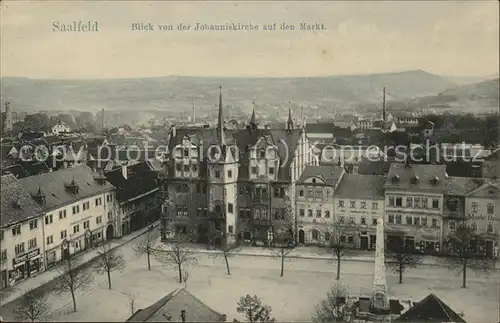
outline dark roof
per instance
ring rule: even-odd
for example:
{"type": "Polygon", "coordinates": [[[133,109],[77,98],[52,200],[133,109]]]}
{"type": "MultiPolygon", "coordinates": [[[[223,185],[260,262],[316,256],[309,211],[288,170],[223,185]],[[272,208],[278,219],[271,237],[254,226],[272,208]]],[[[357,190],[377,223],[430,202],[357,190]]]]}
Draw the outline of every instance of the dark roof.
{"type": "Polygon", "coordinates": [[[155,189],[158,189],[156,172],[152,171],[146,163],[146,161],[132,165],[123,166],[112,170],[106,173],[107,180],[116,187],[116,196],[119,201],[126,201],[138,196],[149,192],[155,189]],[[123,167],[126,167],[127,175],[127,179],[123,175],[123,167]]]}
{"type": "Polygon", "coordinates": [[[30,176],[30,174],[19,164],[15,164],[10,166],[4,167],[2,169],[2,175],[8,174],[12,174],[17,178],[22,178],[30,176]]]}
{"type": "Polygon", "coordinates": [[[482,176],[488,178],[499,178],[500,176],[500,172],[499,161],[493,160],[487,160],[483,162],[482,171],[482,176]]]}
{"type": "Polygon", "coordinates": [[[466,323],[466,321],[435,295],[432,293],[425,298],[392,322],[443,322],[466,323]]]}
{"type": "Polygon", "coordinates": [[[335,187],[344,172],[344,168],[337,166],[329,166],[323,165],[325,166],[306,166],[299,180],[298,179],[298,184],[302,183],[306,180],[310,178],[315,177],[319,178],[324,181],[327,185],[335,187]]]}
{"type": "Polygon", "coordinates": [[[48,145],[54,145],[62,143],[62,141],[58,136],[54,135],[50,135],[43,137],[43,138],[48,145]]]}
{"type": "Polygon", "coordinates": [[[105,137],[90,137],[86,139],[86,144],[88,148],[93,148],[95,149],[103,145],[103,144],[106,139],[105,137]]]}
{"type": "Polygon", "coordinates": [[[497,147],[497,148],[493,150],[489,156],[485,158],[486,160],[491,161],[497,161],[497,163],[500,159],[500,147],[497,147]]]}
{"type": "Polygon", "coordinates": [[[335,197],[336,196],[344,198],[367,199],[378,199],[384,197],[384,192],[383,187],[385,180],[385,176],[375,175],[368,175],[350,174],[346,174],[342,179],[339,184],[335,193],[335,197]]]}
{"type": "Polygon", "coordinates": [[[385,182],[385,187],[391,189],[402,189],[407,190],[416,189],[421,190],[442,191],[444,190],[446,174],[446,165],[415,164],[408,165],[399,163],[392,163],[390,167],[388,175],[385,182]],[[419,178],[415,183],[412,182],[412,178],[419,178]],[[437,180],[436,185],[432,182],[435,178],[437,180]],[[397,176],[399,179],[395,180],[397,176]]]}
{"type": "Polygon", "coordinates": [[[221,322],[225,321],[226,316],[213,310],[192,294],[185,289],[181,288],[172,292],[152,305],[144,309],[139,310],[130,317],[126,322],[164,322],[168,321],[177,322],[181,322],[181,311],[185,309],[186,315],[186,322],[221,322]]]}
{"type": "Polygon", "coordinates": [[[333,122],[327,123],[321,123],[317,122],[319,123],[307,123],[305,127],[306,131],[306,133],[326,133],[333,134],[334,130],[334,126],[333,122]]]}
{"type": "Polygon", "coordinates": [[[2,228],[34,217],[40,216],[44,212],[41,208],[32,198],[30,194],[23,186],[18,179],[17,180],[13,174],[1,176],[1,211],[0,224],[2,228]]]}
{"type": "Polygon", "coordinates": [[[465,196],[466,194],[474,189],[479,187],[483,182],[482,180],[477,178],[463,177],[449,177],[445,179],[444,195],[465,196]]]}
{"type": "Polygon", "coordinates": [[[50,171],[50,169],[49,164],[48,166],[46,162],[40,161],[35,161],[29,161],[23,162],[25,161],[20,161],[20,165],[25,169],[30,176],[38,175],[39,174],[46,173],[50,171]]]}
{"type": "Polygon", "coordinates": [[[387,175],[389,171],[391,163],[390,162],[383,159],[374,160],[374,161],[367,159],[361,159],[361,160],[358,164],[358,173],[362,175],[387,175]]]}
{"type": "Polygon", "coordinates": [[[20,179],[21,183],[30,194],[36,194],[40,187],[45,194],[47,200],[42,206],[44,210],[49,211],[75,202],[84,198],[96,195],[115,188],[108,183],[102,184],[98,183],[93,177],[97,175],[89,167],[82,165],[41,174],[20,179]],[[76,193],[69,191],[67,185],[74,181],[78,188],[78,192],[76,193]]]}

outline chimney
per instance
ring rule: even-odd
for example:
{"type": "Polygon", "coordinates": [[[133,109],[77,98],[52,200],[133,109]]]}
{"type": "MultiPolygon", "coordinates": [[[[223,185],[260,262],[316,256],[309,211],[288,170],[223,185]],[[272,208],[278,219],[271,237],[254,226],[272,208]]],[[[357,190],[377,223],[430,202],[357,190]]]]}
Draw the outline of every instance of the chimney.
{"type": "Polygon", "coordinates": [[[127,162],[123,163],[121,167],[122,169],[122,176],[126,179],[128,179],[127,167],[127,163],[125,163],[127,162]]]}
{"type": "Polygon", "coordinates": [[[186,321],[186,310],[181,310],[181,319],[182,323],[185,323],[186,321]]]}
{"type": "Polygon", "coordinates": [[[266,124],[265,127],[266,130],[270,129],[269,128],[269,124],[266,124]]]}
{"type": "Polygon", "coordinates": [[[171,131],[172,137],[176,137],[176,126],[174,125],[171,126],[171,131]]]}

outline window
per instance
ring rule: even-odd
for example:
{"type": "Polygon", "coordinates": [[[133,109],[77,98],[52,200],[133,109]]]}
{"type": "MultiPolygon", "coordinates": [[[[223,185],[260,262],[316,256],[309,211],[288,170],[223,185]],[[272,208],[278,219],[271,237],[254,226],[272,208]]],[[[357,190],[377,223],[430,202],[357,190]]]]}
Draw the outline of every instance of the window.
{"type": "Polygon", "coordinates": [[[434,227],[438,227],[438,220],[436,219],[432,219],[432,226],[434,227]]]}
{"type": "Polygon", "coordinates": [[[487,213],[490,214],[494,214],[494,207],[493,203],[488,203],[487,206],[487,213]]]}
{"type": "MultiPolygon", "coordinates": [[[[372,217],[372,225],[377,225],[377,217],[372,217]]],[[[393,216],[393,220],[394,222],[394,218],[393,216]]]]}
{"type": "Polygon", "coordinates": [[[307,196],[308,198],[312,198],[314,197],[313,194],[313,190],[312,188],[308,188],[308,192],[307,196]]]}
{"type": "Polygon", "coordinates": [[[305,216],[305,210],[303,209],[299,209],[299,216],[305,216]]]}
{"type": "Polygon", "coordinates": [[[65,239],[67,236],[67,230],[64,230],[60,232],[60,234],[61,240],[65,239]]]}
{"type": "Polygon", "coordinates": [[[47,225],[53,223],[53,219],[52,214],[48,214],[50,215],[46,215],[45,218],[45,224],[47,225]]]}
{"type": "Polygon", "coordinates": [[[325,210],[325,218],[330,218],[330,211],[329,210],[325,210]]]}
{"type": "Polygon", "coordinates": [[[415,225],[419,226],[420,224],[420,217],[414,217],[414,225],[415,225]]]}
{"type": "Polygon", "coordinates": [[[455,230],[456,228],[456,222],[452,220],[452,221],[449,222],[449,229],[451,230],[455,230]]]}
{"type": "Polygon", "coordinates": [[[4,239],[4,230],[0,230],[0,241],[4,239]]]}
{"type": "Polygon", "coordinates": [[[270,175],[274,175],[275,171],[274,167],[269,167],[269,173],[270,175]]]}
{"type": "Polygon", "coordinates": [[[320,189],[316,189],[315,193],[315,197],[318,199],[321,199],[322,197],[322,190],[320,189]]]}
{"type": "Polygon", "coordinates": [[[21,233],[21,225],[17,224],[19,225],[14,225],[12,228],[12,232],[13,236],[20,235],[21,233]]]}
{"type": "Polygon", "coordinates": [[[0,261],[5,261],[7,258],[7,250],[2,250],[0,256],[0,261]]]}
{"type": "Polygon", "coordinates": [[[89,220],[87,220],[83,222],[83,228],[85,229],[89,229],[89,220]]]}
{"type": "Polygon", "coordinates": [[[422,227],[423,226],[427,226],[428,221],[427,220],[427,216],[426,218],[425,216],[421,218],[422,227]]]}
{"type": "Polygon", "coordinates": [[[192,165],[192,170],[193,172],[197,172],[198,171],[198,167],[195,163],[195,165],[192,165]]]}
{"type": "Polygon", "coordinates": [[[432,208],[434,209],[438,209],[439,207],[439,199],[433,199],[432,202],[432,208]]]}
{"type": "Polygon", "coordinates": [[[428,199],[426,198],[422,198],[422,207],[423,209],[427,209],[428,207],[428,199]]]}
{"type": "Polygon", "coordinates": [[[299,196],[302,197],[304,196],[304,191],[302,188],[299,192],[299,196]]]}
{"type": "Polygon", "coordinates": [[[28,243],[28,249],[32,249],[36,247],[37,246],[37,242],[36,238],[33,238],[29,240],[28,243]]]}
{"type": "Polygon", "coordinates": [[[406,216],[406,224],[411,225],[412,223],[412,217],[410,216],[406,216]]]}
{"type": "Polygon", "coordinates": [[[232,203],[228,203],[228,213],[232,213],[231,214],[233,213],[233,204],[232,203]]]}
{"type": "Polygon", "coordinates": [[[393,196],[390,196],[389,199],[389,206],[394,206],[395,204],[395,200],[393,196]]]}
{"type": "Polygon", "coordinates": [[[46,244],[48,245],[52,244],[54,240],[53,239],[53,235],[51,235],[47,237],[46,240],[46,244]]]}
{"type": "Polygon", "coordinates": [[[331,237],[329,232],[325,232],[324,237],[325,237],[325,241],[330,241],[331,237]]]}
{"type": "Polygon", "coordinates": [[[348,243],[351,244],[354,242],[354,237],[352,235],[348,235],[348,243]]]}
{"type": "Polygon", "coordinates": [[[395,223],[398,224],[402,224],[402,218],[401,214],[397,214],[395,218],[395,223]]]}
{"type": "Polygon", "coordinates": [[[112,194],[110,194],[106,196],[106,200],[107,202],[111,202],[113,198],[112,194]]]}
{"type": "Polygon", "coordinates": [[[478,204],[475,202],[473,202],[472,205],[472,211],[473,213],[477,213],[478,211],[478,204]]]}
{"type": "Polygon", "coordinates": [[[228,232],[231,234],[235,233],[233,232],[234,230],[232,225],[229,225],[228,228],[228,232]]]}
{"type": "Polygon", "coordinates": [[[416,208],[420,208],[421,202],[420,204],[421,199],[419,198],[415,198],[414,201],[414,207],[416,208]]]}
{"type": "Polygon", "coordinates": [[[312,209],[308,209],[308,217],[312,217],[313,216],[313,212],[312,209]]]}
{"type": "Polygon", "coordinates": [[[360,205],[361,209],[366,209],[366,201],[361,201],[361,207],[360,205]]]}
{"type": "Polygon", "coordinates": [[[314,240],[318,240],[319,238],[319,231],[315,230],[312,230],[312,239],[314,240]]]}
{"type": "Polygon", "coordinates": [[[372,209],[378,209],[378,202],[374,202],[376,201],[372,202],[372,209]]]}
{"type": "Polygon", "coordinates": [[[339,200],[338,202],[338,206],[340,207],[344,207],[344,201],[343,200],[339,200]]]}
{"type": "Polygon", "coordinates": [[[102,223],[102,216],[97,216],[96,219],[96,224],[98,224],[102,223]]]}
{"type": "Polygon", "coordinates": [[[37,219],[32,219],[34,220],[30,220],[29,223],[30,230],[36,229],[37,227],[37,219]]]}
{"type": "Polygon", "coordinates": [[[21,243],[16,245],[15,248],[15,254],[17,255],[25,252],[25,243],[23,242],[21,243]]]}
{"type": "Polygon", "coordinates": [[[345,239],[346,240],[344,235],[343,234],[340,238],[340,242],[343,243],[345,243],[345,239]]]}
{"type": "Polygon", "coordinates": [[[59,211],[59,218],[61,219],[66,218],[66,209],[64,210],[59,211]]]}
{"type": "Polygon", "coordinates": [[[184,172],[189,172],[190,170],[190,165],[184,165],[184,172]]]}
{"type": "Polygon", "coordinates": [[[488,222],[487,228],[487,232],[490,233],[494,232],[493,231],[493,224],[492,222],[488,222]]]}
{"type": "Polygon", "coordinates": [[[83,211],[90,209],[89,208],[89,202],[84,202],[83,205],[83,211]]]}
{"type": "Polygon", "coordinates": [[[413,198],[411,197],[407,197],[406,200],[406,207],[411,208],[413,205],[413,198]]]}
{"type": "Polygon", "coordinates": [[[402,197],[396,197],[395,201],[395,205],[399,207],[402,207],[402,197]]]}
{"type": "Polygon", "coordinates": [[[366,218],[364,217],[361,218],[361,223],[362,225],[366,225],[366,218]]]}
{"type": "Polygon", "coordinates": [[[390,214],[388,217],[388,219],[389,223],[393,224],[394,222],[395,224],[394,215],[390,214]]]}
{"type": "Polygon", "coordinates": [[[95,205],[98,206],[102,205],[102,198],[96,198],[95,201],[95,205]]]}
{"type": "Polygon", "coordinates": [[[350,208],[356,208],[356,201],[352,200],[350,202],[350,208]]]}
{"type": "Polygon", "coordinates": [[[228,172],[228,178],[232,178],[232,170],[228,170],[227,174],[228,172]]]}
{"type": "Polygon", "coordinates": [[[252,174],[257,175],[258,172],[257,169],[258,171],[257,167],[251,167],[251,172],[252,174]]]}
{"type": "Polygon", "coordinates": [[[349,223],[355,223],[355,217],[354,216],[350,216],[349,219],[349,223]]]}
{"type": "Polygon", "coordinates": [[[75,214],[79,213],[79,205],[76,205],[72,207],[72,213],[75,214]]]}
{"type": "Polygon", "coordinates": [[[331,197],[331,193],[330,189],[326,189],[325,192],[325,194],[327,199],[331,197]]]}
{"type": "Polygon", "coordinates": [[[344,217],[345,216],[340,216],[339,219],[339,223],[342,224],[343,224],[345,220],[344,217]]]}
{"type": "Polygon", "coordinates": [[[180,171],[178,172],[182,171],[182,167],[180,163],[176,163],[176,171],[180,171]]]}
{"type": "Polygon", "coordinates": [[[215,173],[215,178],[220,178],[221,176],[221,175],[219,170],[216,170],[215,173]]]}
{"type": "Polygon", "coordinates": [[[259,152],[260,158],[265,158],[266,156],[266,151],[264,150],[260,150],[259,152]]]}
{"type": "Polygon", "coordinates": [[[189,157],[189,149],[183,149],[183,153],[184,157],[189,157]]]}
{"type": "Polygon", "coordinates": [[[73,225],[73,230],[74,234],[78,233],[79,231],[79,225],[75,225],[74,227],[73,225]]]}
{"type": "Polygon", "coordinates": [[[319,209],[317,210],[316,211],[316,217],[319,218],[321,217],[321,210],[319,209]]]}

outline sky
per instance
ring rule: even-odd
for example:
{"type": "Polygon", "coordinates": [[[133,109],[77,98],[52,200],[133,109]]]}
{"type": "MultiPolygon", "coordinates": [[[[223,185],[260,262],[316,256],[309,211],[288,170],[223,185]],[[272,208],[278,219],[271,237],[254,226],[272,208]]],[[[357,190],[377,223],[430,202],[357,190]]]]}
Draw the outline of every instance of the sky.
{"type": "Polygon", "coordinates": [[[499,73],[499,1],[450,1],[392,2],[333,2],[211,1],[178,2],[174,1],[88,1],[84,2],[54,1],[1,1],[0,32],[0,60],[1,76],[60,79],[81,79],[155,77],[173,75],[278,77],[359,74],[393,72],[418,69],[441,75],[454,76],[485,76],[499,73]],[[297,25],[301,23],[323,23],[327,30],[321,31],[158,31],[132,31],[132,23],[173,24],[174,28],[179,24],[219,24],[227,22],[261,24],[284,23],[297,25]],[[64,24],[79,21],[98,21],[99,32],[53,32],[53,22],[64,24]]]}

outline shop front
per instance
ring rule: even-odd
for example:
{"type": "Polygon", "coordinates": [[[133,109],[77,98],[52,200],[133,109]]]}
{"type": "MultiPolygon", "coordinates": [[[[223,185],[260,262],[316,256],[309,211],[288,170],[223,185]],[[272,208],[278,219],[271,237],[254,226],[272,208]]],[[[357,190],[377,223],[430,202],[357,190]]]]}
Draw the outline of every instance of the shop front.
{"type": "Polygon", "coordinates": [[[38,248],[18,256],[13,259],[13,269],[9,273],[9,280],[11,283],[16,283],[37,273],[42,269],[43,263],[40,257],[40,249],[38,248]]]}

